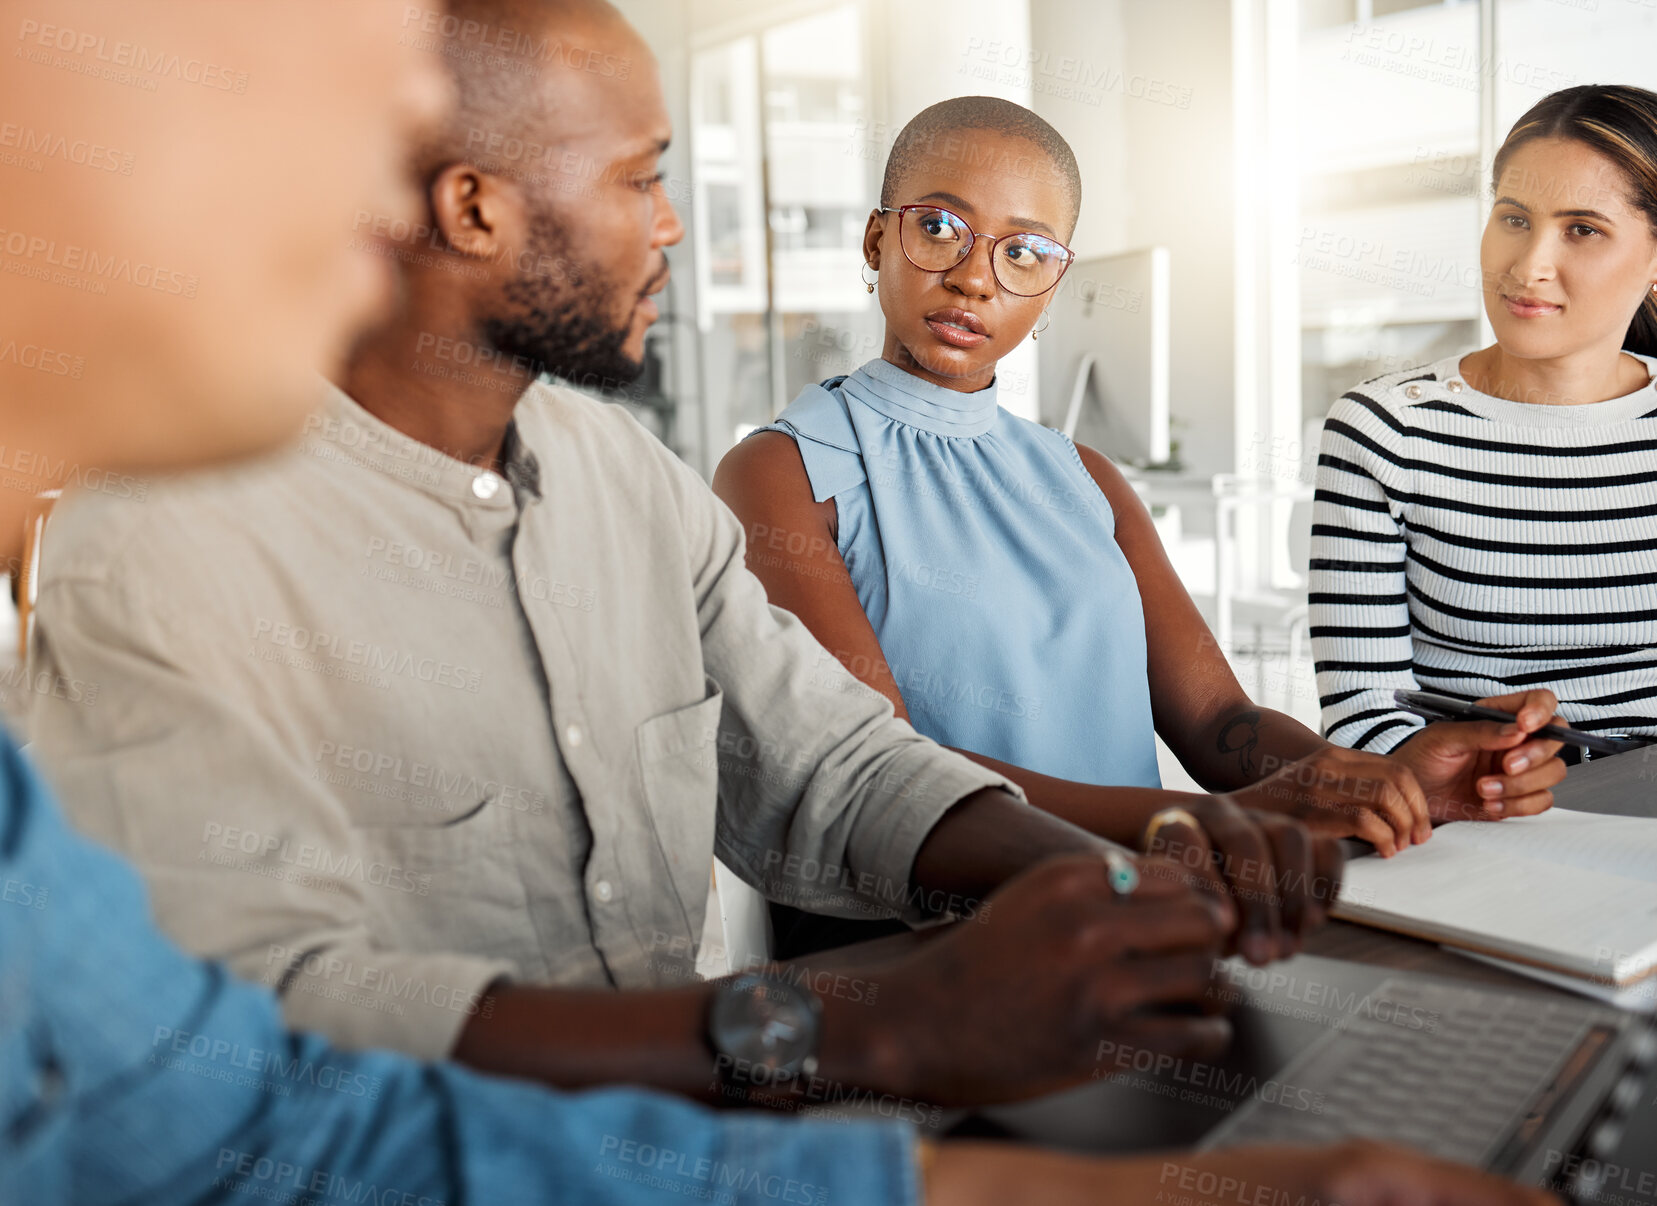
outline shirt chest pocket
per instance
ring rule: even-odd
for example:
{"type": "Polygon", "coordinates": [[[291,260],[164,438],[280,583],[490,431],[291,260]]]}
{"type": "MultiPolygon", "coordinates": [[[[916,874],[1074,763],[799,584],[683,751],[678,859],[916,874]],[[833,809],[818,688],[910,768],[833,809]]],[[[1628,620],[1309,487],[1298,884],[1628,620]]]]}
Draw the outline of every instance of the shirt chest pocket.
{"type": "Polygon", "coordinates": [[[706,697],[695,703],[654,717],[638,726],[636,743],[643,786],[661,856],[668,866],[672,883],[694,933],[701,924],[709,892],[717,811],[718,775],[718,735],[724,693],[716,680],[705,678],[706,697]]]}
{"type": "Polygon", "coordinates": [[[355,832],[365,899],[374,937],[391,947],[413,951],[463,950],[480,954],[522,958],[517,942],[532,942],[525,889],[513,839],[514,832],[512,812],[497,801],[485,800],[463,815],[439,824],[359,827],[355,832]]]}

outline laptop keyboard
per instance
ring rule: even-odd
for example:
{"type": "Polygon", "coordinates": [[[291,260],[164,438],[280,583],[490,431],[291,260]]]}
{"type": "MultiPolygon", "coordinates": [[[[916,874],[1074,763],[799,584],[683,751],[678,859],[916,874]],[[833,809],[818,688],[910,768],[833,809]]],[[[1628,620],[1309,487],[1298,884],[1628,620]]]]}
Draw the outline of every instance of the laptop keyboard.
{"type": "Polygon", "coordinates": [[[1281,1074],[1282,1092],[1255,1094],[1205,1140],[1204,1148],[1259,1143],[1317,1143],[1355,1137],[1397,1142],[1440,1157],[1481,1166],[1488,1164],[1599,1018],[1592,1004],[1562,998],[1498,993],[1412,980],[1386,980],[1348,1012],[1330,1034],[1320,1039],[1281,1074]]]}

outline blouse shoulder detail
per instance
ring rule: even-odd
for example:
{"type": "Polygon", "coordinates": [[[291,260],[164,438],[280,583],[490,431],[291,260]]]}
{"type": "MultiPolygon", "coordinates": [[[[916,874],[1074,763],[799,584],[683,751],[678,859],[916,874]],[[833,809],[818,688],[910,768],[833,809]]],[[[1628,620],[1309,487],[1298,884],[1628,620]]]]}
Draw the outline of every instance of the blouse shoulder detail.
{"type": "Polygon", "coordinates": [[[844,402],[836,390],[808,384],[774,422],[754,431],[780,431],[794,439],[804,463],[815,501],[823,502],[862,484],[867,478],[861,447],[844,402]]]}

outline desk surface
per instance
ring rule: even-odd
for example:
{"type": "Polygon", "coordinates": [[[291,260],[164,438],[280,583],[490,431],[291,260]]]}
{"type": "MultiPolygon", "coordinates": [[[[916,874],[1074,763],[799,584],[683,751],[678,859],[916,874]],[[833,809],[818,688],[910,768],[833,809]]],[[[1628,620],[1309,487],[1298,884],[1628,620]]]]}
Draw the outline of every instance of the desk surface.
{"type": "MultiPolygon", "coordinates": [[[[1188,1061],[1158,1075],[1133,1071],[1067,1092],[1023,1104],[984,1111],[964,1124],[960,1130],[1099,1154],[1193,1145],[1258,1086],[1281,1085],[1274,1080],[1295,1055],[1395,971],[1425,974],[1501,990],[1546,994],[1562,991],[1439,948],[1436,944],[1337,921],[1312,936],[1303,956],[1259,970],[1238,963],[1224,991],[1240,1002],[1232,1015],[1235,1036],[1229,1053],[1207,1066],[1188,1061]]],[[[1574,767],[1556,794],[1557,805],[1583,811],[1657,817],[1657,757],[1636,753],[1574,767]]],[[[1618,1152],[1607,1159],[1631,1171],[1630,1185],[1657,1173],[1657,1087],[1632,1116],[1618,1152]]]]}

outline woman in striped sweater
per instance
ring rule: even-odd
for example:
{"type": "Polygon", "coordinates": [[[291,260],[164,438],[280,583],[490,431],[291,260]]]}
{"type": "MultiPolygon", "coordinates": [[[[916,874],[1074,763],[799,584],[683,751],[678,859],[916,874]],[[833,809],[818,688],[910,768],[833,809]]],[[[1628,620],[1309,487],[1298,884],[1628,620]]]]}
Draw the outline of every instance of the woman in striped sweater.
{"type": "Polygon", "coordinates": [[[1495,199],[1481,245],[1484,301],[1497,341],[1489,348],[1365,382],[1332,407],[1321,447],[1312,551],[1311,618],[1325,733],[1332,742],[1388,753],[1416,736],[1424,723],[1395,707],[1394,689],[1419,688],[1470,700],[1544,685],[1557,693],[1564,717],[1586,731],[1657,738],[1657,287],[1657,94],[1628,86],[1582,86],[1547,96],[1516,123],[1494,160],[1495,199]]]}

